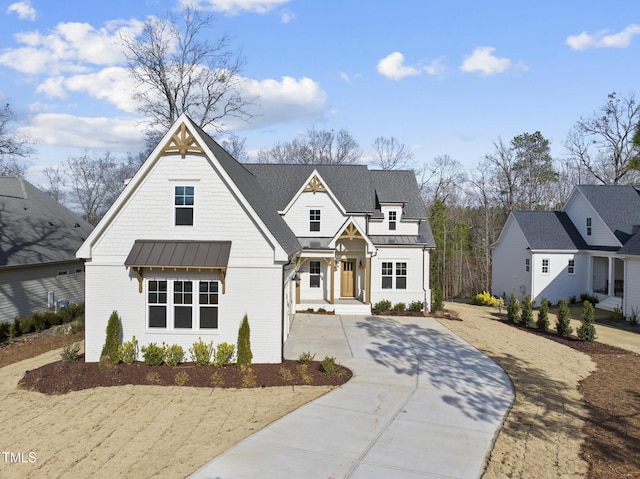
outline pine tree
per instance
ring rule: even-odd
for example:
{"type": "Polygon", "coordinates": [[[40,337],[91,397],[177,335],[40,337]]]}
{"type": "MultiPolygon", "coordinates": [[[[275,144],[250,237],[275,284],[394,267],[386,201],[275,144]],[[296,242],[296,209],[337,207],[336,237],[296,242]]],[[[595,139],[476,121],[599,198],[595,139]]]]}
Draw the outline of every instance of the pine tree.
{"type": "Polygon", "coordinates": [[[108,321],[106,332],[106,339],[101,353],[100,362],[100,366],[115,366],[120,362],[119,351],[121,328],[120,320],[117,311],[113,311],[108,321]]]}
{"type": "Polygon", "coordinates": [[[432,290],[432,295],[431,312],[435,312],[440,311],[444,309],[444,305],[442,291],[440,287],[437,284],[432,290]]]}
{"type": "Polygon", "coordinates": [[[570,336],[573,331],[573,329],[570,324],[570,312],[566,300],[562,299],[559,303],[559,310],[557,315],[556,330],[558,335],[563,336],[570,336]]]}
{"type": "Polygon", "coordinates": [[[522,304],[521,313],[521,324],[527,327],[533,325],[533,308],[534,300],[533,302],[528,294],[526,296],[522,304]]]}
{"type": "Polygon", "coordinates": [[[577,331],[578,338],[582,341],[594,341],[596,338],[596,332],[594,322],[594,309],[592,305],[589,301],[585,301],[583,305],[583,311],[581,317],[581,325],[577,331]]]}
{"type": "Polygon", "coordinates": [[[507,318],[509,322],[514,323],[518,323],[520,316],[520,302],[516,297],[514,293],[511,293],[509,302],[507,308],[507,318]]]}
{"type": "Polygon", "coordinates": [[[245,314],[238,332],[237,357],[236,366],[238,370],[243,370],[250,369],[253,355],[252,354],[250,340],[250,328],[247,314],[245,314]]]}
{"type": "Polygon", "coordinates": [[[537,328],[543,331],[548,331],[550,325],[549,322],[548,312],[549,308],[549,302],[544,296],[541,300],[540,309],[539,307],[537,322],[536,321],[537,328]]]}

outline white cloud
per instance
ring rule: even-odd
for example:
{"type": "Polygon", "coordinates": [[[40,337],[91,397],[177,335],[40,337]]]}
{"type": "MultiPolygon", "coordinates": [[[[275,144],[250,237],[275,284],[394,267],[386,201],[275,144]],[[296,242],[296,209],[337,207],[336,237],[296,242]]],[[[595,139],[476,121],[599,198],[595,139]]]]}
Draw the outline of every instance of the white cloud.
{"type": "Polygon", "coordinates": [[[97,29],[86,23],[70,22],[58,24],[54,29],[44,35],[37,31],[20,33],[15,35],[15,40],[25,46],[17,48],[4,50],[0,57],[0,63],[13,68],[21,73],[32,74],[46,73],[55,75],[64,72],[81,72],[88,71],[90,65],[111,65],[121,63],[123,59],[123,48],[118,42],[121,34],[135,34],[141,30],[143,22],[137,21],[129,22],[107,22],[104,27],[97,29]]]}
{"type": "Polygon", "coordinates": [[[291,0],[195,0],[181,0],[181,5],[195,5],[200,9],[218,12],[223,12],[229,15],[236,15],[243,11],[247,11],[253,13],[264,14],[268,13],[278,6],[289,2],[291,0]]]}
{"type": "Polygon", "coordinates": [[[413,76],[420,75],[420,70],[414,67],[404,66],[404,57],[402,53],[398,52],[393,52],[386,57],[380,60],[377,65],[377,71],[388,78],[395,80],[399,80],[407,76],[413,76]]]}
{"type": "Polygon", "coordinates": [[[428,74],[432,76],[436,76],[441,77],[446,73],[446,67],[443,63],[443,58],[438,58],[440,59],[435,59],[430,62],[430,64],[424,67],[424,71],[428,74]]]}
{"type": "MultiPolygon", "coordinates": [[[[504,72],[512,67],[512,62],[507,58],[499,58],[494,55],[495,48],[487,46],[477,47],[472,54],[465,56],[464,60],[460,68],[464,72],[472,72],[479,71],[483,75],[490,75],[504,72]]],[[[523,66],[520,68],[527,68],[523,66]]]]}
{"type": "Polygon", "coordinates": [[[32,138],[36,138],[39,144],[68,148],[91,149],[121,153],[138,151],[144,149],[144,138],[143,129],[139,118],[132,118],[80,117],[67,114],[43,113],[30,118],[29,126],[22,127],[18,131],[32,138]]]}
{"type": "Polygon", "coordinates": [[[282,24],[283,23],[288,23],[294,20],[295,20],[296,16],[294,12],[286,8],[285,8],[280,11],[280,16],[282,24]]]}
{"type": "Polygon", "coordinates": [[[19,19],[24,20],[35,20],[37,15],[36,10],[32,6],[30,0],[25,0],[23,1],[16,2],[8,6],[6,12],[7,14],[16,13],[19,19]]]}
{"type": "Polygon", "coordinates": [[[629,46],[632,40],[635,35],[640,35],[640,25],[632,24],[620,32],[608,35],[606,30],[601,31],[591,35],[584,31],[578,35],[570,36],[566,39],[566,43],[574,50],[584,50],[592,48],[625,48],[629,46]]]}
{"type": "Polygon", "coordinates": [[[267,125],[290,122],[300,120],[306,121],[315,120],[323,113],[326,107],[327,95],[317,82],[309,78],[296,79],[285,75],[280,81],[272,79],[261,80],[245,79],[243,88],[247,96],[257,98],[256,104],[250,109],[254,116],[249,125],[231,118],[225,119],[227,128],[234,130],[263,127],[267,125]]]}

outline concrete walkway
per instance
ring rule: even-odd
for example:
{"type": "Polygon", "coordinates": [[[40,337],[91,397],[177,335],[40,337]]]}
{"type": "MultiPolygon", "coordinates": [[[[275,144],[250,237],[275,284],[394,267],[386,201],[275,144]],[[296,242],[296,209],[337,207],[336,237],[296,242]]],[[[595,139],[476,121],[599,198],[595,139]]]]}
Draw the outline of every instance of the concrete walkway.
{"type": "Polygon", "coordinates": [[[296,315],[289,340],[285,346],[285,357],[296,360],[302,352],[316,353],[316,360],[331,355],[354,372],[354,376],[347,384],[300,408],[239,443],[190,476],[196,478],[326,479],[351,478],[477,478],[481,476],[495,437],[513,401],[513,390],[509,378],[495,363],[431,318],[296,315]]]}

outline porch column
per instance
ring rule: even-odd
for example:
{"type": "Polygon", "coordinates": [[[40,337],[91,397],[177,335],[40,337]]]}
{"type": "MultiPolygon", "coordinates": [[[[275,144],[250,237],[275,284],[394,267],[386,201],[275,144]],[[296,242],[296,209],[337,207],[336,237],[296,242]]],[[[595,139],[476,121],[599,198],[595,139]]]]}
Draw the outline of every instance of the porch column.
{"type": "Polygon", "coordinates": [[[365,299],[365,304],[370,304],[371,279],[371,259],[370,257],[366,257],[365,268],[365,286],[366,290],[365,299]]]}
{"type": "Polygon", "coordinates": [[[608,257],[608,288],[607,295],[611,297],[614,296],[615,276],[615,261],[613,257],[608,257]]]}
{"type": "Polygon", "coordinates": [[[330,260],[330,304],[334,304],[334,297],[335,265],[335,261],[333,257],[330,260]]]}

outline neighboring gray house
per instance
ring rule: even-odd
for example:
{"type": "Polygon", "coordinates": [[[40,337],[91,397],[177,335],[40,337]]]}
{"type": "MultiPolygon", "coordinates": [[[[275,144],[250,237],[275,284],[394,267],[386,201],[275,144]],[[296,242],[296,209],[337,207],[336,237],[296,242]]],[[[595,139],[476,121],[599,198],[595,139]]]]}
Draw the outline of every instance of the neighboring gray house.
{"type": "Polygon", "coordinates": [[[0,176],[0,322],[6,322],[52,306],[57,301],[79,302],[84,300],[84,262],[75,257],[75,252],[92,230],[92,226],[22,178],[0,176]]]}
{"type": "Polygon", "coordinates": [[[508,217],[497,241],[493,246],[492,293],[509,296],[513,292],[520,298],[528,295],[538,300],[543,296],[555,303],[561,299],[586,293],[597,296],[600,301],[599,308],[611,310],[620,308],[626,316],[640,307],[640,239],[636,233],[640,224],[640,194],[634,186],[592,185],[578,185],[561,211],[514,211],[508,217]]]}

